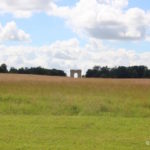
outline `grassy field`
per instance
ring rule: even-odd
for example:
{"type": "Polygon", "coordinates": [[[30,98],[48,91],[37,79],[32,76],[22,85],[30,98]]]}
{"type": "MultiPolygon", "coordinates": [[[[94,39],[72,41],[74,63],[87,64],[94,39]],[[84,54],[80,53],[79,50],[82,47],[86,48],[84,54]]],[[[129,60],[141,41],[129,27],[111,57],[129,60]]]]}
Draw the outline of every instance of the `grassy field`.
{"type": "Polygon", "coordinates": [[[0,74],[0,149],[5,150],[136,150],[134,149],[143,150],[150,150],[150,80],[146,79],[126,79],[122,80],[116,79],[75,79],[43,76],[0,74]]]}

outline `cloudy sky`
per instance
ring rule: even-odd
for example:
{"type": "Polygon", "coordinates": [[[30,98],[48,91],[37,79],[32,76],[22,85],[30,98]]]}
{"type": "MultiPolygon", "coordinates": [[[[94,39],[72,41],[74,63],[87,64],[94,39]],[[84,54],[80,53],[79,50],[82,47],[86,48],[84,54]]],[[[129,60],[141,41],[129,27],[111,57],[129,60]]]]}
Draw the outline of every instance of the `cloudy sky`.
{"type": "Polygon", "coordinates": [[[62,69],[67,72],[71,69],[83,69],[85,72],[87,68],[91,68],[96,65],[112,67],[122,65],[128,66],[131,65],[146,65],[150,68],[150,4],[149,0],[0,0],[0,63],[5,63],[9,66],[20,67],[43,66],[41,67],[62,69]]]}

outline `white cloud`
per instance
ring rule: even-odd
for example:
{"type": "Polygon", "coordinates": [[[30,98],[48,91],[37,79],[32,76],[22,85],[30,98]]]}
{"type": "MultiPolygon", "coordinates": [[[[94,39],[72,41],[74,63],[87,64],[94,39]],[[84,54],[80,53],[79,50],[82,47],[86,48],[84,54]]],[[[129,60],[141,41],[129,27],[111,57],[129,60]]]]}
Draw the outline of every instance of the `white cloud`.
{"type": "MultiPolygon", "coordinates": [[[[45,45],[40,47],[24,46],[12,46],[0,45],[0,63],[6,63],[10,66],[20,67],[25,66],[41,66],[49,68],[54,68],[63,69],[69,73],[69,69],[82,69],[85,71],[89,68],[91,68],[95,65],[105,66],[107,65],[112,67],[114,66],[123,65],[127,66],[132,65],[146,65],[150,68],[150,52],[144,52],[140,53],[133,50],[119,49],[115,50],[111,48],[104,46],[101,40],[105,39],[110,40],[145,40],[150,41],[150,13],[143,10],[139,8],[128,8],[128,0],[80,0],[72,7],[67,6],[63,7],[58,6],[51,0],[29,0],[0,0],[0,13],[10,13],[17,17],[31,17],[35,13],[45,12],[49,15],[52,15],[64,18],[69,26],[73,29],[73,31],[81,35],[87,36],[89,40],[84,46],[80,46],[80,42],[76,39],[72,39],[65,41],[57,41],[49,45],[45,45]]],[[[30,35],[26,33],[22,30],[17,27],[15,22],[10,22],[3,26],[0,23],[0,42],[7,41],[30,41],[30,35]]]]}
{"type": "Polygon", "coordinates": [[[0,12],[3,13],[10,13],[14,15],[16,17],[28,17],[32,16],[33,13],[36,13],[44,11],[45,12],[51,9],[51,8],[53,4],[53,0],[43,0],[45,1],[41,0],[0,0],[0,12]]]}
{"type": "Polygon", "coordinates": [[[26,33],[22,30],[17,28],[17,26],[15,22],[13,20],[12,22],[9,22],[4,26],[3,27],[0,23],[0,42],[7,41],[30,41],[30,35],[26,33]]]}
{"type": "Polygon", "coordinates": [[[150,28],[150,13],[143,10],[139,8],[127,8],[128,4],[128,0],[80,0],[72,7],[53,7],[53,15],[59,16],[65,18],[66,21],[73,30],[79,34],[87,35],[98,39],[117,40],[146,40],[148,33],[149,35],[148,31],[150,28]]]}
{"type": "Polygon", "coordinates": [[[150,52],[142,52],[142,53],[131,50],[122,49],[114,50],[113,48],[109,48],[104,46],[101,41],[94,39],[90,39],[88,43],[83,46],[80,46],[79,40],[75,39],[69,39],[71,40],[63,41],[58,41],[52,44],[39,47],[19,46],[10,46],[0,45],[0,63],[6,63],[10,66],[20,67],[25,66],[31,67],[32,66],[41,66],[49,68],[56,68],[65,70],[67,73],[71,69],[81,69],[85,71],[90,68],[91,68],[96,65],[104,66],[108,66],[112,67],[122,65],[128,66],[131,65],[146,65],[150,68],[150,52]]]}
{"type": "Polygon", "coordinates": [[[77,33],[81,35],[93,37],[98,39],[115,40],[145,40],[149,36],[150,22],[150,12],[147,12],[139,8],[128,8],[129,0],[78,0],[78,2],[71,7],[67,6],[63,6],[63,7],[56,5],[56,0],[12,0],[0,0],[0,13],[10,13],[17,17],[31,17],[34,13],[38,13],[43,12],[49,15],[53,15],[63,17],[72,29],[77,33]]]}

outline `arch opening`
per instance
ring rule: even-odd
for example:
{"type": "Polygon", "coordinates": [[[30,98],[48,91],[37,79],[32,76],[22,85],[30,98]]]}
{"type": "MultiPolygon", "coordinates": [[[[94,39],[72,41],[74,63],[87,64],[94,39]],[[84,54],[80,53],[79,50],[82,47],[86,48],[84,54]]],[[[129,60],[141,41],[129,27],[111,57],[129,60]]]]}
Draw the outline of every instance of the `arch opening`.
{"type": "Polygon", "coordinates": [[[74,78],[79,78],[79,77],[78,73],[74,73],[74,78]]]}

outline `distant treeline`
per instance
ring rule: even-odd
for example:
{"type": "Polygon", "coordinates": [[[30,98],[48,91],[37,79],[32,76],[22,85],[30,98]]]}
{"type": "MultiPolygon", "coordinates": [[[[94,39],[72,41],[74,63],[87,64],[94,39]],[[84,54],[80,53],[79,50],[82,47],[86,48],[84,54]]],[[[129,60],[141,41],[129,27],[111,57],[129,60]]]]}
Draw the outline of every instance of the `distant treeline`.
{"type": "MultiPolygon", "coordinates": [[[[122,66],[110,68],[106,66],[105,67],[97,66],[96,66],[92,68],[94,69],[88,69],[85,76],[87,78],[150,78],[150,69],[147,68],[149,67],[143,66],[130,66],[128,67],[122,66]]],[[[2,64],[1,66],[0,64],[0,73],[8,73],[25,74],[43,75],[56,76],[67,76],[65,72],[62,70],[52,69],[48,69],[41,67],[33,67],[29,68],[27,67],[23,68],[23,67],[18,69],[14,67],[11,67],[8,71],[6,64],[2,64]]]]}
{"type": "Polygon", "coordinates": [[[150,78],[150,69],[149,71],[148,67],[144,66],[132,66],[128,67],[122,66],[112,68],[106,67],[108,66],[104,67],[96,66],[92,69],[89,69],[86,73],[86,77],[89,78],[93,78],[91,77],[97,78],[101,78],[99,77],[104,78],[150,78]]]}
{"type": "Polygon", "coordinates": [[[7,65],[6,64],[2,64],[0,67],[0,73],[10,73],[23,74],[27,74],[42,75],[57,76],[66,76],[66,73],[64,71],[55,69],[47,69],[40,67],[33,67],[29,68],[25,67],[26,68],[21,68],[17,69],[13,67],[11,67],[9,71],[7,68],[7,65]]]}

